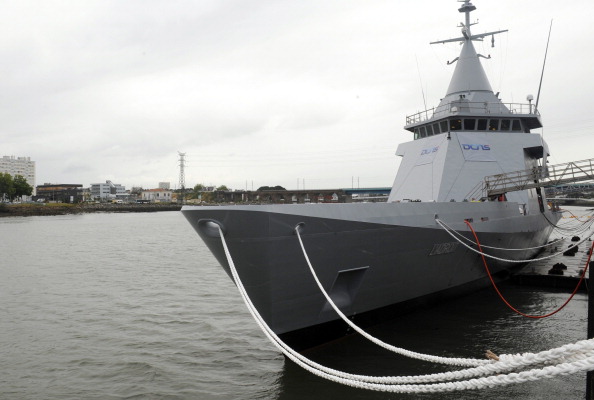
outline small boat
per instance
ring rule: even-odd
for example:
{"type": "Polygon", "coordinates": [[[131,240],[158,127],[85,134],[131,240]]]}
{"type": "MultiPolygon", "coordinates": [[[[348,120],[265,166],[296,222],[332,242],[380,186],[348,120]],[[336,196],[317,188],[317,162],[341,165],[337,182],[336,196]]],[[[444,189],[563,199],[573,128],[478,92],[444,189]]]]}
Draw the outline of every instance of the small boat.
{"type": "MultiPolygon", "coordinates": [[[[560,215],[548,207],[543,191],[538,186],[527,189],[518,188],[494,195],[474,190],[489,176],[517,171],[534,171],[534,181],[545,175],[548,148],[541,135],[531,131],[542,127],[540,113],[530,97],[527,104],[503,103],[492,89],[473,43],[506,31],[471,33],[470,13],[477,8],[468,0],[464,0],[459,10],[465,16],[460,37],[433,43],[460,42],[461,48],[447,92],[437,107],[406,117],[405,129],[414,139],[398,146],[396,154],[402,159],[387,202],[374,203],[184,206],[182,212],[227,273],[231,275],[220,237],[222,231],[239,275],[251,300],[265,321],[280,338],[297,350],[302,350],[346,334],[349,328],[338,316],[319,289],[308,267],[296,230],[323,286],[344,314],[362,326],[385,320],[414,307],[475,291],[490,284],[480,255],[458,242],[455,235],[474,241],[470,224],[483,245],[488,246],[493,255],[520,260],[534,257],[546,242],[560,215]]],[[[488,260],[492,274],[502,274],[516,265],[496,260],[488,260]]]]}

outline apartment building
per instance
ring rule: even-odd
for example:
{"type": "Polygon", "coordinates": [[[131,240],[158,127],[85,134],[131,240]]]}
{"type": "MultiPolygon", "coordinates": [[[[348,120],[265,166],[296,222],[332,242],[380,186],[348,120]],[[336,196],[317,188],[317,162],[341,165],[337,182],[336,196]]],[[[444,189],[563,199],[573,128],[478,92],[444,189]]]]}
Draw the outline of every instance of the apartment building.
{"type": "Polygon", "coordinates": [[[0,172],[9,174],[14,177],[16,175],[20,175],[24,177],[29,185],[34,188],[33,194],[35,194],[35,178],[36,180],[35,171],[35,161],[31,161],[30,157],[3,156],[0,160],[0,172]]]}

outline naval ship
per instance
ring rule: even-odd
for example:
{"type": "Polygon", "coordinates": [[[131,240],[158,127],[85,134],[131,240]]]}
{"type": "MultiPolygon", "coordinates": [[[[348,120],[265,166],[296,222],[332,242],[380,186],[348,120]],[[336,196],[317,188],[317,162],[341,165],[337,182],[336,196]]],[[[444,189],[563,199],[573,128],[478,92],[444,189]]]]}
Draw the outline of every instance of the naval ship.
{"type": "MultiPolygon", "coordinates": [[[[396,155],[402,158],[387,203],[229,205],[225,206],[184,206],[181,211],[231,278],[231,274],[220,236],[221,231],[240,278],[252,302],[271,329],[283,340],[299,351],[348,333],[348,328],[329,304],[314,280],[296,234],[296,228],[320,282],[342,312],[361,327],[390,318],[405,310],[484,288],[490,284],[481,256],[462,245],[445,230],[445,225],[473,242],[470,223],[482,244],[494,248],[489,250],[493,255],[521,260],[534,257],[547,240],[560,214],[549,209],[540,187],[471,197],[485,177],[515,171],[535,171],[534,180],[545,175],[548,148],[541,135],[531,131],[542,127],[540,113],[529,95],[527,104],[504,104],[493,91],[480,60],[473,43],[506,31],[472,34],[469,14],[477,8],[468,0],[462,0],[459,10],[466,18],[460,25],[463,36],[433,43],[459,42],[461,48],[447,92],[438,106],[407,117],[404,128],[414,139],[398,146],[396,155]]],[[[493,274],[502,274],[517,265],[489,259],[489,268],[493,274]]]]}

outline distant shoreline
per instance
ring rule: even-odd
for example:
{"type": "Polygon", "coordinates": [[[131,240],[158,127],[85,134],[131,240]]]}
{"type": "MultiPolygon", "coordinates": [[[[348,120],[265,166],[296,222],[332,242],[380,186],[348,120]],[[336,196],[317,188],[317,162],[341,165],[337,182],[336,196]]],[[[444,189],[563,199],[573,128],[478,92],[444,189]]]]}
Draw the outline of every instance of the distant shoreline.
{"type": "MultiPolygon", "coordinates": [[[[37,216],[67,215],[74,214],[106,212],[119,212],[124,213],[137,212],[181,211],[182,205],[171,203],[164,204],[162,203],[144,204],[129,203],[121,204],[104,203],[94,204],[83,203],[79,204],[54,203],[27,203],[23,204],[0,204],[0,217],[37,216]]],[[[594,202],[586,200],[581,200],[559,201],[565,199],[552,199],[559,204],[569,206],[592,207],[594,202]]]]}
{"type": "Polygon", "coordinates": [[[46,203],[35,204],[27,203],[25,204],[10,204],[0,205],[0,218],[5,217],[28,216],[40,216],[63,215],[104,212],[147,212],[170,211],[180,211],[182,206],[177,204],[137,204],[133,203],[127,204],[112,204],[108,203],[96,204],[82,204],[46,203]]]}

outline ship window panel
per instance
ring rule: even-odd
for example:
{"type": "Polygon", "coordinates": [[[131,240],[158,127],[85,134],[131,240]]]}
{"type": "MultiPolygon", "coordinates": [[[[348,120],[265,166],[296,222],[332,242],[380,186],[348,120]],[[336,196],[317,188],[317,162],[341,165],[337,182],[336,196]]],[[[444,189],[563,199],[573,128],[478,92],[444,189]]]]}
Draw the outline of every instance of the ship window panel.
{"type": "Polygon", "coordinates": [[[474,130],[475,128],[475,124],[476,120],[474,119],[464,119],[464,130],[474,130]]]}
{"type": "Polygon", "coordinates": [[[448,132],[448,121],[446,120],[440,122],[440,126],[441,132],[448,132]]]}
{"type": "Polygon", "coordinates": [[[433,134],[433,130],[431,125],[427,125],[429,126],[426,126],[427,134],[427,136],[432,136],[433,134]]]}
{"type": "Polygon", "coordinates": [[[422,138],[426,137],[427,135],[425,127],[420,127],[420,134],[422,138]]]}
{"type": "Polygon", "coordinates": [[[462,126],[462,121],[459,119],[453,119],[451,120],[450,121],[450,128],[452,131],[456,131],[461,130],[462,126]]]}
{"type": "Polygon", "coordinates": [[[477,128],[477,130],[481,130],[483,131],[487,129],[487,124],[488,120],[486,119],[478,119],[477,128]]]}
{"type": "Polygon", "coordinates": [[[433,126],[433,130],[435,135],[439,134],[440,133],[439,126],[437,123],[434,123],[433,126]]]}
{"type": "Polygon", "coordinates": [[[418,128],[415,128],[414,131],[414,138],[415,140],[420,138],[420,132],[418,128]]]}
{"type": "Polygon", "coordinates": [[[512,121],[512,131],[521,131],[521,125],[520,120],[515,119],[513,120],[512,121]]]}
{"type": "Polygon", "coordinates": [[[510,127],[510,120],[506,119],[502,119],[501,121],[500,130],[505,131],[509,131],[510,127]]]}
{"type": "Polygon", "coordinates": [[[490,119],[489,122],[489,126],[488,130],[493,131],[497,131],[499,128],[499,120],[495,119],[490,119]]]}

